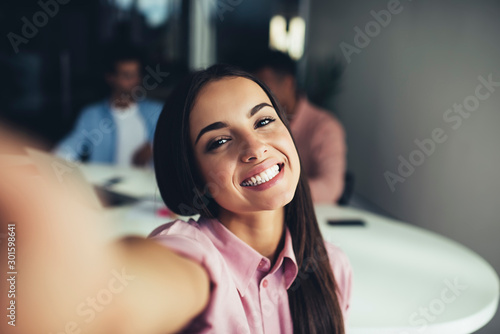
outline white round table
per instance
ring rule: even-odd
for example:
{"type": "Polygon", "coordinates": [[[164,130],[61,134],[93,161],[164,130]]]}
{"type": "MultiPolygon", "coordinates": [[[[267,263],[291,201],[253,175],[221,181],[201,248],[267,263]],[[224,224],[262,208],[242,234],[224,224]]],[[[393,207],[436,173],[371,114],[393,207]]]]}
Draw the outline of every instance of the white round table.
{"type": "MultiPolygon", "coordinates": [[[[436,234],[414,226],[356,209],[330,206],[316,206],[316,212],[324,238],[340,247],[349,257],[353,270],[353,287],[347,328],[349,334],[406,334],[413,333],[460,334],[471,333],[485,325],[494,316],[499,300],[499,279],[493,268],[478,255],[458,243],[436,234]],[[365,220],[367,226],[331,226],[327,224],[327,219],[351,219],[365,220]]],[[[146,236],[156,227],[172,219],[158,216],[156,212],[162,205],[152,170],[113,167],[104,165],[84,165],[81,169],[88,180],[95,184],[102,184],[111,178],[119,176],[123,178],[121,182],[111,187],[115,191],[147,199],[136,204],[105,210],[111,221],[111,233],[113,237],[133,234],[146,236]]]]}
{"type": "Polygon", "coordinates": [[[460,244],[437,234],[408,224],[354,209],[328,206],[316,206],[316,212],[325,239],[336,244],[343,249],[350,259],[353,270],[353,287],[349,320],[348,325],[350,334],[397,334],[414,333],[459,334],[472,333],[486,324],[494,316],[499,300],[499,280],[495,271],[484,259],[460,244]],[[341,218],[363,219],[367,226],[331,226],[326,224],[327,219],[343,219],[341,218]]]}

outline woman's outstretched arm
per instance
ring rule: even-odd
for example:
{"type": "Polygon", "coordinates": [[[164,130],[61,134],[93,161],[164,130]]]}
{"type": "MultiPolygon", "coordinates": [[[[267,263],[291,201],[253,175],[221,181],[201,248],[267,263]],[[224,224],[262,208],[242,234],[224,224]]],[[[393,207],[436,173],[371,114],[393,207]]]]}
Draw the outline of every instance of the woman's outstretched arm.
{"type": "Polygon", "coordinates": [[[186,325],[206,307],[209,299],[209,278],[205,269],[197,263],[179,255],[165,247],[149,239],[138,237],[127,237],[116,243],[125,262],[123,267],[128,269],[127,274],[134,277],[125,293],[123,300],[129,313],[134,314],[133,318],[136,323],[132,326],[137,329],[137,333],[176,333],[186,325]]]}
{"type": "Polygon", "coordinates": [[[37,159],[25,155],[25,159],[11,159],[12,154],[19,155],[25,154],[23,141],[14,137],[8,137],[0,130],[0,268],[2,268],[0,288],[0,304],[3,310],[0,333],[84,334],[137,333],[172,333],[178,331],[205,308],[209,299],[209,279],[206,270],[198,264],[177,254],[152,240],[139,237],[130,237],[110,241],[104,214],[89,198],[89,189],[82,189],[73,177],[75,173],[71,165],[64,165],[48,156],[47,162],[42,155],[37,159]]]}

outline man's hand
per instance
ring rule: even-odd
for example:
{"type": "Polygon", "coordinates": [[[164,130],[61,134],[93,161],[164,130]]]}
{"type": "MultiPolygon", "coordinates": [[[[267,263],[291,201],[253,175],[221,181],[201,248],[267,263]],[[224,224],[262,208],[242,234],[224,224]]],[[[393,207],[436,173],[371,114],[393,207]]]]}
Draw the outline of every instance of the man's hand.
{"type": "Polygon", "coordinates": [[[132,160],[133,165],[137,167],[143,167],[147,165],[152,158],[153,154],[151,143],[147,142],[139,148],[134,154],[132,160]]]}

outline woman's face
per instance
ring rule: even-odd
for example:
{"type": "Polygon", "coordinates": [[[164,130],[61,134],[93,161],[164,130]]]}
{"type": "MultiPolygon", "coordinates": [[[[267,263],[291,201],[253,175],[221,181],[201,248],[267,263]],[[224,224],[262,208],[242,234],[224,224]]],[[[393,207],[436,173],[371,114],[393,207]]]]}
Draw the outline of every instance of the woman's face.
{"type": "Polygon", "coordinates": [[[281,208],[290,202],[293,198],[300,174],[300,167],[298,155],[290,134],[278,116],[269,98],[259,85],[251,80],[240,77],[229,77],[209,83],[199,92],[190,115],[190,137],[194,150],[195,159],[201,174],[206,184],[205,188],[221,207],[233,213],[246,213],[264,210],[273,210],[281,208]]]}

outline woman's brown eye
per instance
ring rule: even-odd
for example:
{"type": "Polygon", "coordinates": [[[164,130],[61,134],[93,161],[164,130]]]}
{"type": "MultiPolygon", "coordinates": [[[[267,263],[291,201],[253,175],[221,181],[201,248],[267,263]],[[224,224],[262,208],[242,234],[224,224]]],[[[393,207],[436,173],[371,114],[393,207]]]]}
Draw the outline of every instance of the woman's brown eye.
{"type": "Polygon", "coordinates": [[[219,139],[218,139],[209,143],[206,150],[207,152],[210,151],[211,151],[219,147],[229,141],[231,139],[225,138],[221,138],[219,139]]]}
{"type": "Polygon", "coordinates": [[[264,118],[266,119],[259,120],[256,125],[255,127],[257,128],[260,127],[265,126],[275,121],[275,119],[273,118],[264,118]]]}

